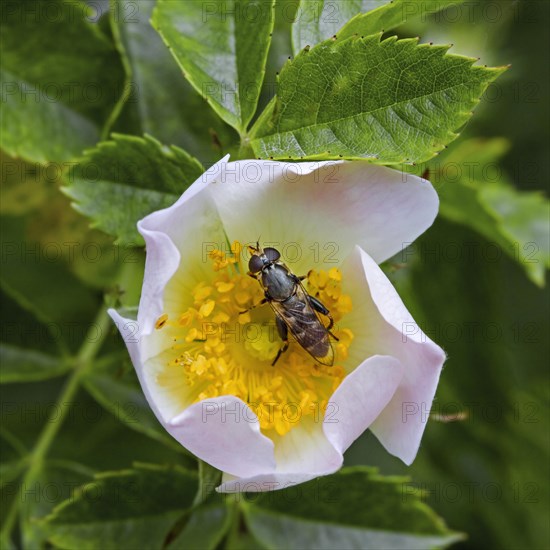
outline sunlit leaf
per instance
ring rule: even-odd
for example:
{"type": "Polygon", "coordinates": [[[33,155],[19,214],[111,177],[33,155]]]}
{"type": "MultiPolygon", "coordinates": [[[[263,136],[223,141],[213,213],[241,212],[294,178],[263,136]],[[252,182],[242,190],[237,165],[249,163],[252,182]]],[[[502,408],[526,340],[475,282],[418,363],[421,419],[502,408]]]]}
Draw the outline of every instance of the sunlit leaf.
{"type": "Polygon", "coordinates": [[[394,0],[390,2],[383,0],[301,0],[292,30],[295,55],[306,46],[313,46],[335,35],[340,39],[347,38],[354,35],[364,36],[390,30],[398,26],[407,20],[414,17],[426,17],[427,14],[444,9],[450,5],[460,4],[463,0],[424,0],[417,2],[409,0],[394,0]]]}
{"type": "Polygon", "coordinates": [[[251,132],[251,144],[258,157],[282,159],[294,158],[321,159],[338,158],[365,159],[384,164],[421,162],[429,159],[457,136],[457,130],[468,120],[484,89],[503,72],[504,68],[489,68],[473,65],[474,59],[447,53],[448,46],[419,45],[415,39],[397,40],[393,37],[381,42],[378,34],[362,39],[330,40],[301,53],[284,67],[280,75],[277,95],[258,119],[251,132]]]}
{"type": "Polygon", "coordinates": [[[203,169],[200,163],[181,149],[174,146],[166,147],[151,137],[141,138],[114,134],[111,141],[102,142],[94,149],[88,151],[84,159],[67,175],[68,185],[64,190],[75,201],[77,210],[92,219],[92,225],[117,238],[119,243],[139,245],[143,244],[143,240],[136,227],[137,222],[151,212],[168,207],[176,201],[184,190],[202,174],[203,169]]]}
{"type": "Polygon", "coordinates": [[[159,0],[153,15],[153,23],[176,59],[188,80],[199,93],[204,96],[221,118],[242,133],[248,125],[255,111],[263,79],[274,20],[273,3],[257,0],[216,0],[207,3],[199,2],[180,3],[169,0],[159,0]]]}

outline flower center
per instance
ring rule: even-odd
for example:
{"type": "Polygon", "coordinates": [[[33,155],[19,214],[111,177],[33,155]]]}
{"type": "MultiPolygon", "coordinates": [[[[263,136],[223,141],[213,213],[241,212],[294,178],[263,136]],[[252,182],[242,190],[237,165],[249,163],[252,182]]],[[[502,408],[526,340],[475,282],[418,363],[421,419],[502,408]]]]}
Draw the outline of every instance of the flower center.
{"type": "Polygon", "coordinates": [[[317,421],[322,421],[330,397],[346,375],[342,365],[354,336],[350,330],[341,326],[340,322],[352,307],[351,297],[342,293],[342,275],[338,269],[310,271],[304,285],[308,293],[314,296],[328,308],[336,323],[331,331],[338,340],[331,338],[336,358],[333,366],[322,365],[304,350],[289,331],[290,349],[281,355],[273,367],[272,363],[283,343],[276,329],[274,312],[268,304],[257,307],[265,295],[259,283],[247,274],[241,260],[242,246],[235,241],[229,255],[217,249],[209,254],[214,276],[209,283],[201,282],[193,290],[194,304],[176,319],[169,319],[165,313],[157,320],[156,329],[170,328],[173,357],[167,366],[169,371],[166,376],[160,375],[158,381],[165,386],[174,380],[174,369],[178,369],[191,395],[195,396],[195,402],[224,395],[234,395],[248,404],[258,417],[262,433],[271,438],[286,434],[306,416],[311,416],[317,421]]]}

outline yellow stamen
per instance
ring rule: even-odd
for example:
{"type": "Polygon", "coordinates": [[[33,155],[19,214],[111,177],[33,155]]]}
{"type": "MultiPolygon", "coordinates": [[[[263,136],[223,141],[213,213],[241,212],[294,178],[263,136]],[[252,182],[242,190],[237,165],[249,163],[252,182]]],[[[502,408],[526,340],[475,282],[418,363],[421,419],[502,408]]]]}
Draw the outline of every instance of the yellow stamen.
{"type": "Polygon", "coordinates": [[[161,329],[166,323],[168,319],[168,315],[166,314],[162,314],[157,320],[155,324],[155,328],[157,329],[161,329]]]}
{"type": "Polygon", "coordinates": [[[342,274],[337,268],[309,272],[305,290],[321,301],[330,311],[336,324],[331,331],[339,338],[338,342],[331,338],[336,360],[331,368],[314,360],[291,336],[289,350],[281,355],[275,366],[271,364],[282,344],[276,329],[273,310],[267,305],[242,313],[246,309],[258,304],[264,296],[261,286],[245,274],[247,270],[240,262],[242,247],[238,242],[232,244],[230,255],[218,249],[209,254],[213,268],[212,280],[207,283],[201,282],[193,290],[193,306],[181,313],[176,322],[164,314],[157,321],[156,328],[170,327],[173,344],[171,348],[173,355],[158,379],[159,384],[169,388],[173,385],[175,376],[184,382],[177,390],[193,396],[195,402],[223,395],[233,395],[243,400],[258,416],[262,432],[269,437],[283,436],[300,423],[304,417],[312,417],[318,422],[322,422],[328,401],[347,373],[342,366],[353,340],[353,332],[339,324],[352,308],[351,298],[342,292],[342,274]]]}

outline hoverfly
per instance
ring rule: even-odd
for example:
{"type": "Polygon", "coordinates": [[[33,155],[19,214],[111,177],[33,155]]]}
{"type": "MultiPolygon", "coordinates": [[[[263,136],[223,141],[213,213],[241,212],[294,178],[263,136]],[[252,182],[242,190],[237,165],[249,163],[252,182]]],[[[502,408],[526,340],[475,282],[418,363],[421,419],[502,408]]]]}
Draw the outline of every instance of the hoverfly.
{"type": "Polygon", "coordinates": [[[288,332],[289,330],[296,340],[315,360],[324,365],[332,366],[334,362],[334,353],[329,336],[339,340],[330,331],[334,323],[333,319],[329,311],[319,300],[308,294],[301,282],[307,276],[297,277],[280,259],[280,254],[277,249],[269,247],[261,248],[258,241],[256,247],[248,246],[251,255],[248,275],[258,280],[264,292],[264,298],[253,308],[269,302],[275,314],[276,327],[283,343],[272,363],[273,367],[280,357],[289,347],[288,332]],[[329,320],[328,328],[323,324],[318,314],[326,316],[329,320]]]}

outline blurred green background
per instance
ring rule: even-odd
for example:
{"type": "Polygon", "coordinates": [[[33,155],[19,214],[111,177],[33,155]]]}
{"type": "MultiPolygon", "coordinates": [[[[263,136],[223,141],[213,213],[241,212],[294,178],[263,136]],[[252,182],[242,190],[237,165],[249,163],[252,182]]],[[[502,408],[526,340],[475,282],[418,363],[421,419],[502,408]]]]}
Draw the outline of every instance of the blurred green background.
{"type": "MultiPolygon", "coordinates": [[[[466,413],[464,420],[445,423],[429,421],[417,459],[409,469],[386,454],[373,436],[366,435],[347,452],[347,464],[357,464],[374,456],[383,473],[406,473],[412,476],[415,485],[426,490],[426,500],[446,519],[450,526],[468,533],[469,538],[455,548],[547,548],[550,543],[549,500],[549,337],[549,288],[539,289],[527,279],[519,266],[507,257],[493,252],[490,242],[463,226],[439,218],[431,229],[417,241],[406,255],[411,267],[391,276],[418,324],[448,353],[433,411],[456,418],[459,412],[466,413]]],[[[449,150],[470,137],[504,137],[512,143],[501,163],[519,190],[547,190],[550,164],[548,153],[550,123],[548,66],[550,2],[488,2],[486,11],[476,4],[456,22],[453,12],[431,16],[425,23],[411,24],[403,28],[404,33],[437,43],[454,43],[451,51],[481,58],[480,62],[487,65],[511,63],[511,68],[490,89],[457,142],[450,144],[449,150]]],[[[453,183],[442,179],[434,184],[439,191],[453,183]]]]}
{"type": "MultiPolygon", "coordinates": [[[[549,499],[549,292],[532,284],[518,264],[504,255],[488,257],[490,243],[470,228],[441,219],[407,252],[387,270],[420,327],[448,353],[434,410],[443,418],[430,421],[417,459],[409,469],[387,454],[373,436],[365,433],[348,451],[345,464],[378,465],[384,474],[403,473],[412,476],[412,486],[425,489],[425,500],[455,529],[469,536],[455,548],[550,548],[549,499]]],[[[123,264],[139,273],[143,262],[143,252],[114,246],[111,238],[89,227],[89,222],[71,209],[68,199],[59,192],[59,171],[3,157],[2,192],[2,342],[53,354],[73,352],[79,348],[108,290],[109,299],[119,298],[116,280],[123,264]]],[[[454,43],[453,52],[476,56],[488,65],[513,64],[482,103],[459,139],[505,137],[511,144],[501,163],[518,190],[541,190],[549,180],[548,135],[550,127],[548,53],[550,49],[550,2],[470,2],[460,16],[439,14],[408,24],[398,31],[400,36],[420,36],[424,42],[454,43]]],[[[106,339],[104,354],[112,358],[87,379],[50,451],[48,469],[41,473],[38,498],[30,486],[23,504],[24,518],[43,514],[70,492],[70,482],[83,482],[92,472],[128,467],[133,461],[194,463],[178,450],[150,416],[115,328],[106,339]],[[60,494],[40,493],[50,481],[63,490],[60,494]]],[[[8,521],[17,483],[22,471],[17,457],[32,448],[50,416],[55,414],[55,401],[64,382],[62,369],[58,379],[2,386],[2,521],[8,521]]],[[[220,157],[219,141],[225,151],[235,146],[235,132],[215,121],[207,105],[181,80],[167,91],[159,107],[181,109],[187,116],[187,126],[155,127],[153,113],[146,129],[137,122],[135,101],[128,103],[114,129],[139,135],[146,130],[162,141],[183,146],[207,165],[220,157]]],[[[290,53],[288,8],[281,2],[266,78],[264,104],[272,94],[275,74],[290,53]]],[[[149,33],[152,53],[164,47],[155,32],[149,33]]],[[[128,288],[121,300],[131,305],[139,289],[128,288]]],[[[450,183],[443,177],[433,183],[440,192],[450,183]]],[[[403,499],[407,499],[409,487],[403,486],[403,499]]]]}

